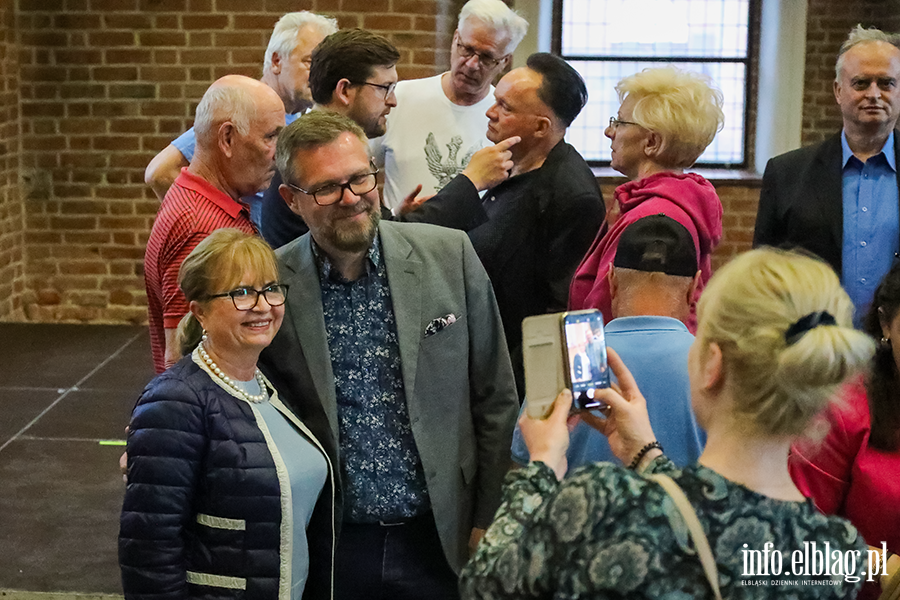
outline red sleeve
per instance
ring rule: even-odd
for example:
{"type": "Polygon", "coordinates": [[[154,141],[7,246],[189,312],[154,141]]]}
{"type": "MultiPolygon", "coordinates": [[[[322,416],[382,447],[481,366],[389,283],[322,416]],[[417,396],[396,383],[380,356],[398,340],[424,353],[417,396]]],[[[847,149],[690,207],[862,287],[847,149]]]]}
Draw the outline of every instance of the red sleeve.
{"type": "Polygon", "coordinates": [[[799,490],[807,497],[811,497],[819,510],[827,514],[841,514],[850,485],[851,474],[858,455],[865,447],[868,441],[869,423],[868,401],[862,383],[856,383],[846,387],[834,404],[825,412],[822,421],[830,428],[821,442],[806,440],[795,443],[791,450],[789,465],[791,475],[799,490]]]}

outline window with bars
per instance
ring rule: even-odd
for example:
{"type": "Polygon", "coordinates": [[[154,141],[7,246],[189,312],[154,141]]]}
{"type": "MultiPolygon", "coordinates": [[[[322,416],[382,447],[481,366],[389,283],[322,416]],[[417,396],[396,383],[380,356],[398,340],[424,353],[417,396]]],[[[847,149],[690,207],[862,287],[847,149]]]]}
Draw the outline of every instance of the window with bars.
{"type": "Polygon", "coordinates": [[[669,64],[707,74],[724,95],[725,127],[696,163],[704,166],[737,168],[746,166],[746,136],[750,34],[751,0],[554,0],[554,50],[578,70],[586,82],[589,94],[588,104],[569,129],[567,140],[589,161],[595,164],[608,164],[610,157],[609,141],[603,134],[610,116],[617,115],[619,103],[614,87],[620,79],[646,68],[669,64]]]}

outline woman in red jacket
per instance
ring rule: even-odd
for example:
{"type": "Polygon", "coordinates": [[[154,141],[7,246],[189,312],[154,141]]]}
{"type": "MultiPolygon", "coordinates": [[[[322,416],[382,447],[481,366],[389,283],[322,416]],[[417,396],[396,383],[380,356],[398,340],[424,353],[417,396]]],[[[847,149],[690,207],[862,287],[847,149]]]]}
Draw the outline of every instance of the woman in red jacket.
{"type": "MultiPolygon", "coordinates": [[[[713,186],[701,176],[683,171],[693,164],[712,141],[724,122],[722,93],[704,76],[672,67],[646,69],[621,81],[616,86],[621,104],[617,117],[612,117],[604,135],[611,139],[611,166],[632,180],[617,188],[605,220],[588,252],[577,269],[570,287],[569,308],[573,310],[598,308],[607,322],[612,319],[608,275],[621,234],[627,226],[645,216],[663,214],[674,219],[686,227],[693,237],[698,254],[700,284],[693,298],[695,302],[711,275],[710,256],[722,236],[722,206],[713,186]]],[[[688,328],[694,333],[696,322],[693,308],[688,328]]]]}
{"type": "MultiPolygon", "coordinates": [[[[900,262],[895,264],[879,285],[864,323],[865,330],[880,342],[873,361],[870,375],[845,387],[838,401],[824,415],[830,429],[822,442],[809,441],[793,446],[790,464],[792,476],[800,491],[814,500],[817,507],[826,514],[837,514],[849,519],[870,546],[881,549],[883,542],[890,553],[900,553],[900,262]]],[[[860,599],[878,598],[878,585],[867,584],[859,595],[860,599]]],[[[893,557],[888,564],[888,572],[900,568],[900,557],[893,557]]]]}

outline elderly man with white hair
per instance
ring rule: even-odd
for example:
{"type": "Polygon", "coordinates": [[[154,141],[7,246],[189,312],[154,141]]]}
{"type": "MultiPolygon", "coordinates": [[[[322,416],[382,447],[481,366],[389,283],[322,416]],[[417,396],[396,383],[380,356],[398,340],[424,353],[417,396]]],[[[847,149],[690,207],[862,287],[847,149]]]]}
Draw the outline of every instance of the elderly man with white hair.
{"type": "MultiPolygon", "coordinates": [[[[275,91],[283,103],[288,124],[313,105],[308,83],[312,51],[328,35],[337,31],[337,20],[304,10],[285,14],[275,25],[266,50],[261,81],[275,91]]],[[[183,167],[187,167],[194,154],[196,141],[194,128],[191,128],[176,139],[152,159],[145,171],[145,181],[161,200],[183,167]]],[[[259,203],[250,198],[254,221],[258,223],[259,203]]]]}
{"type": "Polygon", "coordinates": [[[148,240],[144,265],[152,352],[156,371],[161,372],[180,358],[175,338],[176,327],[190,308],[178,284],[178,273],[182,262],[193,249],[215,229],[234,228],[250,233],[257,232],[249,217],[249,208],[240,198],[254,195],[268,186],[275,172],[275,150],[277,138],[286,121],[282,101],[272,88],[259,81],[239,75],[229,75],[218,80],[206,91],[197,108],[194,129],[196,133],[196,150],[188,167],[182,169],[163,199],[148,240]]]}
{"type": "Polygon", "coordinates": [[[491,145],[485,134],[488,122],[485,113],[493,103],[491,82],[508,66],[513,52],[525,35],[529,23],[500,0],[470,0],[462,8],[451,46],[450,71],[433,77],[399,82],[395,90],[397,105],[388,117],[386,134],[370,143],[377,164],[385,169],[384,204],[391,209],[397,208],[409,194],[421,186],[422,194],[428,196],[440,191],[446,184],[464,170],[473,154],[482,148],[491,145]]]}

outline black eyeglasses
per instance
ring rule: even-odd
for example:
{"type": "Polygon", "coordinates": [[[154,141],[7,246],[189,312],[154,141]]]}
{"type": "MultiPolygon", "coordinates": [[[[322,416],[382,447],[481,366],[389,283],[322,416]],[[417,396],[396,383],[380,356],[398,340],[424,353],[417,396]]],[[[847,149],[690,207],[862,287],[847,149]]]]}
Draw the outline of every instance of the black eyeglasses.
{"type": "Polygon", "coordinates": [[[621,120],[615,117],[610,117],[609,122],[609,127],[616,129],[620,125],[632,125],[641,126],[637,123],[623,120],[621,120]]]}
{"type": "Polygon", "coordinates": [[[459,41],[457,41],[456,45],[458,53],[461,57],[468,60],[470,58],[474,56],[478,57],[479,64],[487,68],[494,68],[507,58],[508,55],[499,58],[495,58],[484,53],[478,51],[474,48],[459,41]]]}
{"type": "Polygon", "coordinates": [[[257,290],[251,287],[243,287],[219,294],[213,294],[208,296],[208,298],[230,297],[236,309],[242,311],[247,311],[251,310],[257,306],[260,296],[265,297],[266,301],[271,307],[275,307],[283,305],[286,300],[286,296],[289,286],[282,284],[272,284],[261,290],[257,290]]]}
{"type": "Polygon", "coordinates": [[[351,81],[352,84],[357,85],[367,85],[373,87],[378,88],[384,91],[384,100],[387,101],[388,97],[393,94],[397,86],[398,82],[393,82],[386,84],[378,84],[370,82],[355,82],[351,81]]]}
{"type": "Polygon", "coordinates": [[[309,191],[291,183],[287,183],[288,186],[305,194],[313,196],[316,203],[321,206],[330,206],[340,201],[344,194],[344,190],[347,189],[356,196],[361,196],[373,190],[377,185],[377,177],[378,169],[371,163],[369,164],[373,171],[354,176],[348,182],[341,184],[336,183],[332,184],[327,184],[314,190],[309,191]]]}

